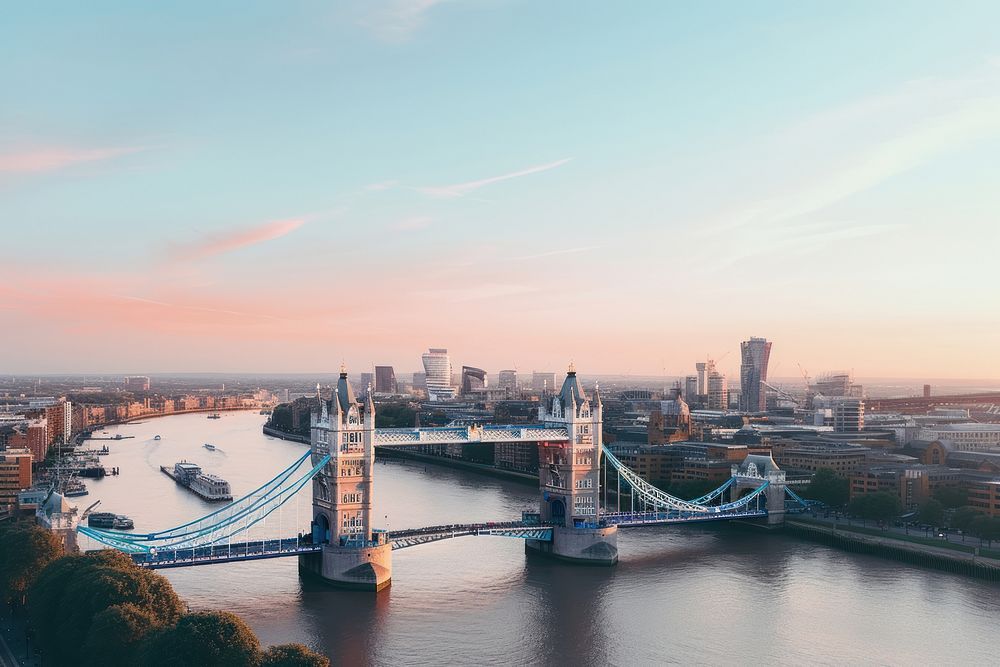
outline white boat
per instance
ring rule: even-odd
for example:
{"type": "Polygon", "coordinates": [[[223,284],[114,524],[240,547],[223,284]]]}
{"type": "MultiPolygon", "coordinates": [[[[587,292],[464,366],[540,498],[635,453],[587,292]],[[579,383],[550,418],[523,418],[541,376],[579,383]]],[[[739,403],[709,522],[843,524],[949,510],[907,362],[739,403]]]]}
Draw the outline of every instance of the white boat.
{"type": "Polygon", "coordinates": [[[210,451],[215,451],[216,447],[210,443],[206,443],[202,446],[206,449],[210,451]]]}

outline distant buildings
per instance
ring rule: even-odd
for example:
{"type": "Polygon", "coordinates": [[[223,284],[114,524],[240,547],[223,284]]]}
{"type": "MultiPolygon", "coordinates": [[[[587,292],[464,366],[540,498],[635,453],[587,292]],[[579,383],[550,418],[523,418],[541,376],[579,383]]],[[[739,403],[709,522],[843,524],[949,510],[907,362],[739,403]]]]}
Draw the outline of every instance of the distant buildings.
{"type": "Polygon", "coordinates": [[[488,376],[486,371],[480,368],[466,366],[462,366],[461,379],[461,393],[465,395],[484,390],[488,387],[488,376]]]}
{"type": "Polygon", "coordinates": [[[398,384],[395,375],[394,370],[392,366],[375,366],[375,392],[382,394],[398,394],[398,384]]]}
{"type": "Polygon", "coordinates": [[[767,379],[768,362],[772,344],[764,338],[753,337],[741,343],[740,410],[747,412],[761,412],[766,410],[766,396],[762,385],[767,379]]]}
{"type": "Polygon", "coordinates": [[[729,402],[728,382],[725,375],[720,373],[715,369],[713,363],[712,370],[708,373],[707,380],[707,408],[713,410],[728,410],[729,402]]]}
{"type": "Polygon", "coordinates": [[[956,424],[943,424],[925,427],[920,430],[919,439],[928,441],[939,440],[950,441],[954,449],[960,451],[974,451],[1000,447],[1000,424],[984,423],[960,423],[956,424]]]}
{"type": "Polygon", "coordinates": [[[425,382],[429,400],[433,402],[450,400],[455,398],[455,389],[452,383],[452,364],[446,348],[431,348],[421,356],[426,376],[425,382]]]}
{"type": "Polygon", "coordinates": [[[0,510],[10,509],[17,504],[18,493],[32,486],[32,464],[33,458],[31,452],[26,449],[7,449],[0,451],[0,510]]]}
{"type": "Polygon", "coordinates": [[[698,376],[686,376],[684,382],[683,396],[686,401],[695,401],[699,395],[698,386],[698,376]]]}
{"type": "Polygon", "coordinates": [[[711,364],[714,371],[714,363],[710,361],[707,362],[698,362],[695,364],[696,368],[696,372],[697,386],[696,395],[701,396],[706,396],[708,393],[708,379],[709,365],[711,364]]]}
{"type": "Polygon", "coordinates": [[[832,402],[834,431],[840,433],[856,433],[861,432],[864,428],[864,423],[865,405],[864,401],[859,399],[842,398],[832,402]]]}
{"type": "Polygon", "coordinates": [[[532,389],[536,392],[540,393],[544,391],[554,392],[555,390],[556,374],[552,372],[542,372],[534,371],[532,377],[532,389]]]}
{"type": "Polygon", "coordinates": [[[131,389],[145,391],[150,391],[150,378],[147,376],[125,376],[123,382],[123,384],[131,389]]]}
{"type": "Polygon", "coordinates": [[[508,398],[514,398],[518,392],[518,380],[516,370],[500,370],[498,376],[498,388],[505,391],[508,398]]]}

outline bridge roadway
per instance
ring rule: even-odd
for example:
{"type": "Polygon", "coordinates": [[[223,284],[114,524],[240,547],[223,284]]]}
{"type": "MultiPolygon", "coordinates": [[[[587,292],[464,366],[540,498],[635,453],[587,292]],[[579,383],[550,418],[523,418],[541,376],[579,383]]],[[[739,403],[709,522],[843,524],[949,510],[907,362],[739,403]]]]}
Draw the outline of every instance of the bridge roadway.
{"type": "MultiPolygon", "coordinates": [[[[295,556],[322,551],[322,545],[312,544],[309,535],[286,538],[233,542],[173,549],[161,549],[129,554],[136,564],[151,569],[158,569],[295,556]]],[[[455,537],[487,535],[544,541],[552,541],[552,526],[518,521],[452,524],[388,532],[388,539],[395,550],[455,537]]]]}

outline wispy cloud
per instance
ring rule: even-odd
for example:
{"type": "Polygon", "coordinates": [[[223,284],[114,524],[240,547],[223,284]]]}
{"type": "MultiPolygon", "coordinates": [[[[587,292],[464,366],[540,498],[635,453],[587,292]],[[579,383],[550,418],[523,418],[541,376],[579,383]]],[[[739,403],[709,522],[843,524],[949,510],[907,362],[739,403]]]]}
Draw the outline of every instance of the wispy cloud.
{"type": "Polygon", "coordinates": [[[394,180],[388,180],[384,181],[370,184],[365,186],[366,191],[376,192],[388,190],[396,186],[398,182],[394,180]]]}
{"type": "Polygon", "coordinates": [[[408,38],[425,23],[428,12],[436,6],[444,3],[447,0],[384,0],[380,2],[370,2],[365,5],[371,9],[360,21],[361,25],[371,30],[381,38],[391,41],[402,41],[408,38]]]}
{"type": "Polygon", "coordinates": [[[413,231],[423,229],[427,227],[433,222],[433,218],[426,216],[415,216],[400,220],[391,225],[390,224],[390,229],[401,231],[413,231]]]}
{"type": "Polygon", "coordinates": [[[0,154],[0,173],[37,173],[57,170],[81,163],[93,162],[107,160],[143,150],[143,147],[110,147],[86,149],[59,147],[45,147],[13,153],[0,154]]]}
{"type": "Polygon", "coordinates": [[[429,196],[442,199],[463,197],[469,193],[492,184],[554,169],[570,162],[572,158],[565,158],[552,162],[533,166],[517,171],[501,175],[462,183],[440,186],[426,186],[413,188],[417,191],[429,196]]]}
{"type": "Polygon", "coordinates": [[[280,238],[294,231],[306,223],[304,219],[292,219],[275,221],[260,225],[247,228],[230,230],[226,232],[207,235],[200,239],[191,243],[176,247],[169,253],[171,258],[176,261],[194,261],[226,253],[249,246],[280,238]]]}
{"type": "Polygon", "coordinates": [[[422,297],[437,300],[456,302],[466,302],[505,297],[524,294],[538,291],[539,287],[517,284],[485,283],[486,284],[457,288],[449,288],[417,292],[422,297]]]}
{"type": "Polygon", "coordinates": [[[551,257],[560,255],[580,253],[595,249],[598,247],[596,246],[584,246],[582,247],[578,247],[562,249],[558,249],[544,252],[516,257],[513,259],[520,260],[527,260],[551,257]]]}

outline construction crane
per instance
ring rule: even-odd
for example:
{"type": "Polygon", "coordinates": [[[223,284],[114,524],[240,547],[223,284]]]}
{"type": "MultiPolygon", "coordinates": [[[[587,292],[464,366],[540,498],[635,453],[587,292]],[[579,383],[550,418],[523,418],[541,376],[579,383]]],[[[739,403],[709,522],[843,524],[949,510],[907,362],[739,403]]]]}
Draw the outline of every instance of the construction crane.
{"type": "Polygon", "coordinates": [[[805,388],[807,395],[810,390],[811,386],[810,381],[810,377],[808,371],[801,366],[797,361],[796,364],[805,382],[805,388]]]}

